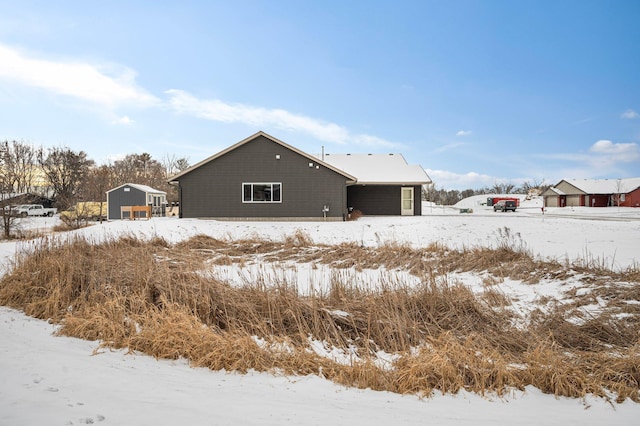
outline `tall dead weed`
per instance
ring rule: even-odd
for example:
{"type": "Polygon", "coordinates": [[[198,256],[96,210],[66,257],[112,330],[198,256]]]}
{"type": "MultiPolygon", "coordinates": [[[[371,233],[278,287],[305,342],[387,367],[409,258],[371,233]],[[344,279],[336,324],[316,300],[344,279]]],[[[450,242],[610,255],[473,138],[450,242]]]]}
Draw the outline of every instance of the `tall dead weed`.
{"type": "MultiPolygon", "coordinates": [[[[238,371],[277,371],[289,374],[316,374],[349,386],[427,395],[433,392],[454,393],[460,390],[501,393],[531,385],[551,394],[580,397],[588,393],[605,396],[613,392],[620,398],[639,401],[640,329],[637,321],[608,315],[579,324],[568,321],[568,312],[561,309],[535,315],[527,328],[513,326],[509,313],[501,308],[509,301],[503,297],[495,307],[496,294],[483,299],[466,287],[448,282],[447,274],[458,271],[487,271],[504,278],[516,265],[524,276],[542,276],[562,266],[534,261],[526,252],[505,248],[452,250],[436,245],[417,250],[399,243],[372,249],[353,244],[333,246],[315,245],[303,234],[278,242],[256,240],[226,241],[200,236],[173,246],[160,238],[147,242],[128,237],[99,244],[79,238],[66,244],[50,240],[17,256],[12,271],[4,275],[0,284],[0,304],[24,310],[27,314],[62,324],[59,333],[99,341],[101,347],[127,348],[161,358],[186,358],[195,366],[238,371]],[[199,273],[208,261],[223,258],[230,263],[271,259],[323,263],[334,267],[404,269],[421,278],[422,284],[414,287],[390,286],[374,291],[337,279],[327,293],[301,297],[296,288],[285,283],[269,284],[261,282],[235,287],[199,273]],[[309,348],[311,340],[358,355],[347,365],[319,355],[309,348]],[[382,367],[376,361],[376,353],[382,350],[397,357],[392,366],[382,367]]],[[[612,306],[622,306],[636,295],[637,285],[613,293],[612,306]]]]}

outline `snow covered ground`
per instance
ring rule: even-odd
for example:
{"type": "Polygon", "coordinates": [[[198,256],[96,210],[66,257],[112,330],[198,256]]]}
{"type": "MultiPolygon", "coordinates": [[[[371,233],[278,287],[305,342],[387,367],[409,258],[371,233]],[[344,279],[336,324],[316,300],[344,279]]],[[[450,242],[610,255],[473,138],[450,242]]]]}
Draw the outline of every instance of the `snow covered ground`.
{"type": "MultiPolygon", "coordinates": [[[[143,355],[107,350],[92,354],[98,343],[52,336],[55,326],[26,316],[12,309],[0,306],[0,425],[81,424],[95,423],[121,425],[228,425],[333,424],[337,425],[408,424],[486,425],[503,424],[536,425],[636,425],[640,416],[640,403],[613,404],[591,396],[583,400],[552,397],[530,387],[524,392],[515,391],[502,398],[464,393],[420,399],[413,396],[344,388],[317,377],[286,377],[255,373],[244,375],[191,368],[184,362],[157,360],[143,355]]],[[[354,241],[367,246],[375,246],[389,241],[424,246],[436,242],[456,247],[495,246],[504,235],[505,226],[513,243],[523,244],[537,256],[571,261],[583,259],[618,269],[639,265],[640,209],[609,208],[597,209],[581,208],[549,209],[542,213],[540,200],[525,200],[515,213],[495,213],[478,199],[466,200],[455,208],[425,205],[422,217],[363,218],[354,222],[273,222],[221,222],[210,220],[159,218],[148,221],[115,221],[93,226],[64,235],[83,234],[96,241],[125,234],[146,237],[160,236],[173,243],[201,233],[220,238],[260,237],[279,240],[300,230],[316,242],[331,244],[354,241]],[[459,213],[459,208],[472,208],[474,213],[459,213]]],[[[15,251],[29,247],[29,242],[0,242],[0,273],[6,272],[15,251]]],[[[57,218],[26,218],[22,226],[45,233],[58,222],[57,218]]],[[[544,284],[544,292],[561,291],[548,282],[544,284]]],[[[473,276],[457,278],[473,287],[473,276]]],[[[517,293],[518,283],[509,283],[517,293]]],[[[231,278],[236,271],[226,271],[231,278]]]]}

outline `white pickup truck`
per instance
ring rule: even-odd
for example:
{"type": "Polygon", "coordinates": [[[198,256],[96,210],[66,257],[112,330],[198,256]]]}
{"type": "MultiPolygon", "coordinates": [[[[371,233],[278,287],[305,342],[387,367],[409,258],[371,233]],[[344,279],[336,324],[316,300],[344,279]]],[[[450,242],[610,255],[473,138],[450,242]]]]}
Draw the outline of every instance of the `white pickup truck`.
{"type": "Polygon", "coordinates": [[[46,208],[42,205],[34,204],[24,204],[16,207],[12,212],[15,216],[23,217],[32,216],[47,216],[52,217],[57,212],[57,208],[46,208]]]}

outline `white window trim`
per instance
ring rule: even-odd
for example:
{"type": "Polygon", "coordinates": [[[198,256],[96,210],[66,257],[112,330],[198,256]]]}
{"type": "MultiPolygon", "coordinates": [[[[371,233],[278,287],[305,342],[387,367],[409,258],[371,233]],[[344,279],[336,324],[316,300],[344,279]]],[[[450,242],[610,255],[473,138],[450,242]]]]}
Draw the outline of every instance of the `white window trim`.
{"type": "MultiPolygon", "coordinates": [[[[241,198],[243,204],[275,204],[282,203],[283,195],[283,186],[281,182],[243,182],[241,186],[241,198]],[[280,185],[280,200],[276,201],[253,201],[255,200],[247,201],[244,198],[244,193],[245,185],[271,185],[272,190],[274,185],[280,185]]],[[[253,197],[253,189],[251,192],[253,197]]]]}

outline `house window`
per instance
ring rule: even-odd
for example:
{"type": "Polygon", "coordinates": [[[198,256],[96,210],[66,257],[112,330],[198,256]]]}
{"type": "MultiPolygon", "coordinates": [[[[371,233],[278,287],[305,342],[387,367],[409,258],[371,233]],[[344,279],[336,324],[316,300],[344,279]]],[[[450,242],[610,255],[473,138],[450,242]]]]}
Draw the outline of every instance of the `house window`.
{"type": "Polygon", "coordinates": [[[243,183],[243,203],[281,203],[281,183],[243,183]]]}

